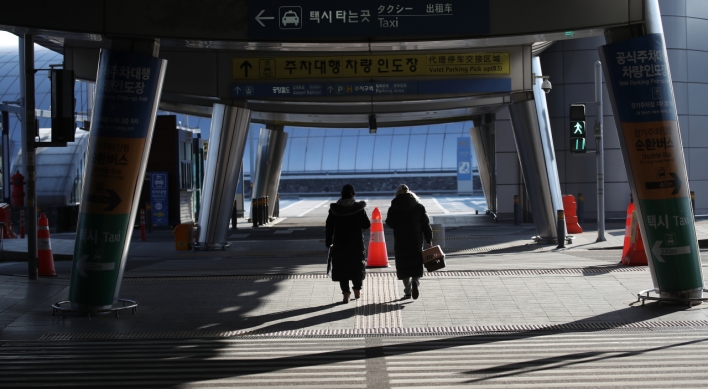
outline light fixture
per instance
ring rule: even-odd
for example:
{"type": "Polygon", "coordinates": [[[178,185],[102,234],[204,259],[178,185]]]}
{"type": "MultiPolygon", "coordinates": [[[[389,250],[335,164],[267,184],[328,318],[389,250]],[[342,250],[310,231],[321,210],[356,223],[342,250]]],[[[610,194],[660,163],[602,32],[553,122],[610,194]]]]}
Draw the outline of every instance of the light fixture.
{"type": "Polygon", "coordinates": [[[536,73],[532,73],[534,83],[537,78],[539,78],[543,79],[543,81],[541,85],[541,89],[546,93],[547,93],[551,92],[552,86],[549,80],[549,76],[537,75],[534,74],[536,73]]]}
{"type": "Polygon", "coordinates": [[[373,113],[369,115],[369,133],[372,134],[376,134],[377,130],[377,124],[375,114],[373,114],[373,113]]]}

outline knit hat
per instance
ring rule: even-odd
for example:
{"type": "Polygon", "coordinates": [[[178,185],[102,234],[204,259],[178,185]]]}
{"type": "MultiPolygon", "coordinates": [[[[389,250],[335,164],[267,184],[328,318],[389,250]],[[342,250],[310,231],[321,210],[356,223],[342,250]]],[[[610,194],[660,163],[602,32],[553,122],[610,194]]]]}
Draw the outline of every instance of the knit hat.
{"type": "Polygon", "coordinates": [[[342,197],[344,198],[348,198],[352,197],[356,194],[355,191],[354,187],[350,184],[345,184],[347,185],[344,185],[341,191],[342,197]]]}

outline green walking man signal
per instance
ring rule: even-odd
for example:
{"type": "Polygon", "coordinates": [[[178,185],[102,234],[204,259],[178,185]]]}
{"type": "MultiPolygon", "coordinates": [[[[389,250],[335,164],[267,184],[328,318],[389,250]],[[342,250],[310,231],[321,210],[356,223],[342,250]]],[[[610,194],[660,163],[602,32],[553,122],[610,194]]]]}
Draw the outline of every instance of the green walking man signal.
{"type": "Polygon", "coordinates": [[[586,133],[585,110],[585,104],[570,104],[570,151],[573,153],[586,153],[586,133]]]}

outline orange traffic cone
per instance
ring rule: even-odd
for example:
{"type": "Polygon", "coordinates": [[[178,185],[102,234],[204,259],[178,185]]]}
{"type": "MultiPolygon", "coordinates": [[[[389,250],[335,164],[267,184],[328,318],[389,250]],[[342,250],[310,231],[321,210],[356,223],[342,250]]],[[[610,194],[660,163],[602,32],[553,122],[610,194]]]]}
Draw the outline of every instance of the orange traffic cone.
{"type": "Polygon", "coordinates": [[[38,220],[37,237],[38,259],[38,276],[56,276],[51,246],[49,229],[48,224],[48,220],[46,217],[45,213],[41,213],[40,217],[38,220]]]}
{"type": "Polygon", "coordinates": [[[372,219],[370,231],[370,240],[368,250],[367,263],[366,267],[389,267],[388,258],[383,228],[383,224],[381,218],[381,214],[377,206],[372,213],[372,219]]]}
{"type": "Polygon", "coordinates": [[[621,263],[628,266],[639,266],[648,264],[647,258],[639,228],[637,214],[635,210],[635,206],[633,202],[631,202],[628,207],[624,242],[621,263]]]}
{"type": "Polygon", "coordinates": [[[573,195],[565,195],[562,199],[563,201],[565,217],[566,225],[568,233],[578,234],[583,232],[582,227],[578,224],[577,209],[577,205],[575,199],[573,195]]]}

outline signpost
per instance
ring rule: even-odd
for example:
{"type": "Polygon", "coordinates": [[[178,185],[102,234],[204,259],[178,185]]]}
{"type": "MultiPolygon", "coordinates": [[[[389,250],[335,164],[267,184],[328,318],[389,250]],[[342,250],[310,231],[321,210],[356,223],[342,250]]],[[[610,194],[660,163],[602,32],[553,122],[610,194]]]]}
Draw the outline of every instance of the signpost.
{"type": "Polygon", "coordinates": [[[510,52],[452,52],[448,53],[422,54],[364,55],[299,56],[295,57],[264,57],[232,58],[232,76],[234,80],[245,81],[270,81],[296,79],[319,79],[332,78],[347,79],[352,78],[427,77],[451,77],[489,75],[508,75],[510,71],[510,52]]]}
{"type": "Polygon", "coordinates": [[[150,172],[150,199],[152,214],[152,220],[149,222],[154,226],[168,226],[169,213],[168,210],[168,174],[165,172],[150,172]]]}
{"type": "Polygon", "coordinates": [[[322,0],[310,0],[288,5],[279,0],[250,0],[248,5],[249,13],[249,39],[276,39],[280,41],[299,40],[304,38],[315,39],[325,36],[340,38],[385,37],[442,37],[484,35],[489,33],[489,0],[448,0],[444,2],[433,2],[421,0],[407,0],[401,3],[384,3],[372,0],[359,0],[355,2],[347,3],[322,0]]]}
{"type": "Polygon", "coordinates": [[[703,278],[694,222],[689,195],[688,180],[675,101],[662,34],[650,34],[599,47],[599,51],[604,64],[608,87],[615,112],[620,141],[624,150],[625,163],[635,197],[643,237],[655,286],[663,295],[676,296],[693,296],[702,294],[703,278]]]}
{"type": "Polygon", "coordinates": [[[101,53],[97,78],[95,108],[93,112],[84,188],[77,230],[69,298],[73,309],[80,310],[112,306],[119,288],[124,261],[135,215],[133,208],[137,184],[142,178],[150,146],[155,117],[167,61],[152,57],[104,49],[101,53]]]}

